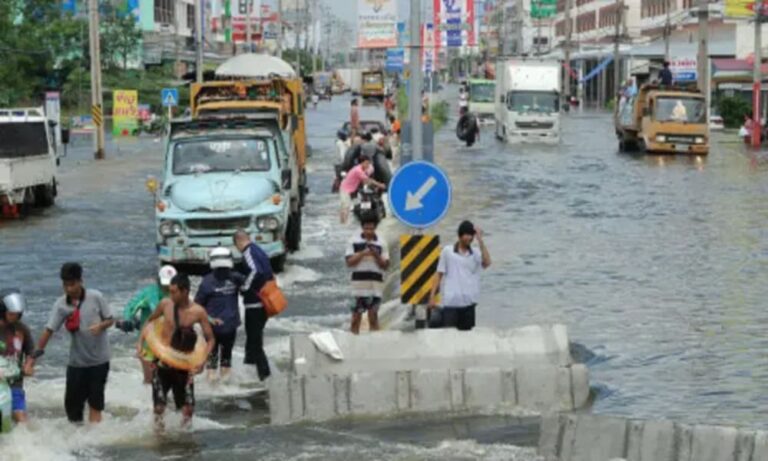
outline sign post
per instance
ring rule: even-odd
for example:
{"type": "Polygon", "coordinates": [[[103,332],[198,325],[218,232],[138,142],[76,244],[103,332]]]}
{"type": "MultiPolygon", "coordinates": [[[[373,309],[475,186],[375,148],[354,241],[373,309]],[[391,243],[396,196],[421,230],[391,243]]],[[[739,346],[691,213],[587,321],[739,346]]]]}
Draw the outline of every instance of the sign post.
{"type": "Polygon", "coordinates": [[[172,109],[174,106],[178,106],[179,98],[178,89],[174,88],[163,88],[161,92],[161,98],[163,106],[168,108],[168,120],[170,121],[172,117],[172,109]]]}

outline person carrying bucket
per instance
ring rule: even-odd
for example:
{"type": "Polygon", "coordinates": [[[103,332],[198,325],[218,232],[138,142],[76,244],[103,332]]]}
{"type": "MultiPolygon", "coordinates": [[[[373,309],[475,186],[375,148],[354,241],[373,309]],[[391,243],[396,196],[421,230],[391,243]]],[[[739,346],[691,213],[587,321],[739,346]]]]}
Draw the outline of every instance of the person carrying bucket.
{"type": "Polygon", "coordinates": [[[18,370],[24,370],[16,377],[8,378],[7,383],[10,388],[12,400],[12,418],[17,423],[23,423],[27,421],[26,396],[23,387],[23,376],[31,376],[33,372],[34,356],[34,344],[30,329],[20,320],[26,307],[26,300],[19,290],[15,289],[8,290],[0,291],[0,355],[18,366],[18,370]]]}
{"type": "MultiPolygon", "coordinates": [[[[136,330],[140,332],[149,317],[155,310],[162,299],[169,296],[169,288],[171,280],[178,273],[173,266],[165,265],[159,271],[156,283],[150,284],[137,293],[128,303],[123,311],[123,319],[116,322],[116,328],[128,333],[136,330]]],[[[145,384],[151,384],[153,372],[152,367],[155,358],[150,349],[145,343],[140,357],[145,384]]]]}

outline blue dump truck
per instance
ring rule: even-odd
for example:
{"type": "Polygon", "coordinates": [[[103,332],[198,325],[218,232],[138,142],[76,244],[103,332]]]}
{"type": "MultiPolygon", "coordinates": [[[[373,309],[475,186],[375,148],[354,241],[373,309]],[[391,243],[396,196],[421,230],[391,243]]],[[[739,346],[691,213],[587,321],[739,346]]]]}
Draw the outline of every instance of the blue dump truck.
{"type": "Polygon", "coordinates": [[[283,271],[287,252],[298,250],[301,239],[301,221],[306,185],[304,146],[298,147],[296,140],[304,140],[303,119],[296,114],[304,112],[300,83],[279,78],[271,78],[266,80],[217,82],[192,85],[192,117],[172,121],[167,136],[163,177],[160,183],[150,181],[147,186],[156,195],[156,235],[158,256],[162,264],[207,264],[209,251],[216,246],[228,246],[239,259],[239,254],[233,246],[232,235],[238,229],[245,229],[254,241],[267,252],[276,271],[283,271]]]}

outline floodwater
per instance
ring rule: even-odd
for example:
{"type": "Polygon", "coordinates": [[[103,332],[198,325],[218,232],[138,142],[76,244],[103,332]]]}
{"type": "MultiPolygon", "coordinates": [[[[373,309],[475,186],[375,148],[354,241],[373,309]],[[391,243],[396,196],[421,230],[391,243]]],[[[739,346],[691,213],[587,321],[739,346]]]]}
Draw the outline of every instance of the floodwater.
{"type": "MultiPolygon", "coordinates": [[[[436,162],[446,169],[454,187],[453,207],[437,231],[450,244],[459,221],[469,217],[485,230],[494,262],[484,277],[478,324],[501,327],[560,322],[568,325],[576,355],[589,365],[596,398],[594,412],[712,423],[735,423],[766,427],[767,399],[764,389],[768,371],[762,323],[767,318],[762,301],[768,297],[768,249],[764,224],[768,215],[768,162],[725,135],[717,135],[709,158],[643,157],[617,153],[609,115],[590,113],[565,114],[561,146],[509,146],[497,142],[489,130],[473,148],[463,147],[455,138],[450,124],[437,135],[436,162]]],[[[142,384],[137,361],[132,358],[135,336],[112,330],[113,357],[104,423],[95,427],[75,427],[66,423],[63,410],[64,369],[69,341],[63,332],[56,335],[34,378],[26,382],[33,422],[0,439],[1,460],[253,459],[338,460],[535,460],[536,421],[505,415],[441,415],[352,420],[333,423],[269,427],[266,398],[255,390],[257,378],[242,365],[244,332],[237,341],[234,382],[214,387],[199,380],[197,415],[192,430],[173,430],[178,416],[168,415],[168,434],[153,434],[150,390],[142,384]]],[[[161,141],[144,138],[110,144],[108,161],[90,161],[89,140],[79,139],[62,162],[58,205],[24,220],[0,222],[0,286],[20,286],[29,297],[30,309],[24,318],[38,335],[60,288],[57,272],[62,261],[83,261],[87,286],[102,290],[117,314],[135,291],[153,280],[156,269],[151,198],[143,188],[147,175],[160,175],[161,141]]],[[[337,226],[337,199],[329,192],[336,153],[333,136],[348,113],[348,97],[339,97],[307,113],[312,152],[303,249],[291,257],[280,280],[291,300],[288,313],[267,323],[268,354],[277,365],[287,360],[287,334],[345,327],[348,321],[347,273],[342,258],[345,243],[354,229],[337,226]]],[[[382,109],[364,108],[362,118],[383,118],[382,109]]],[[[398,307],[389,306],[395,318],[403,312],[398,307]]]]}

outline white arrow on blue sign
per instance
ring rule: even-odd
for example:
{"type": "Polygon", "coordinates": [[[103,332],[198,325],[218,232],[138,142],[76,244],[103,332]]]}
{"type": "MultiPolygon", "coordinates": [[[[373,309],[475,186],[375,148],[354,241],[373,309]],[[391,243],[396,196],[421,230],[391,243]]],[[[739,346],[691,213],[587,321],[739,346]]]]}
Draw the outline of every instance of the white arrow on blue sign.
{"type": "Polygon", "coordinates": [[[169,107],[178,106],[179,100],[179,96],[178,89],[174,88],[163,88],[161,92],[161,97],[162,103],[164,107],[169,107]]]}
{"type": "Polygon", "coordinates": [[[421,161],[409,163],[398,170],[392,179],[389,188],[389,194],[390,208],[397,219],[408,226],[421,229],[430,227],[438,223],[445,215],[450,207],[452,190],[450,182],[446,174],[439,168],[433,164],[421,161]]]}

